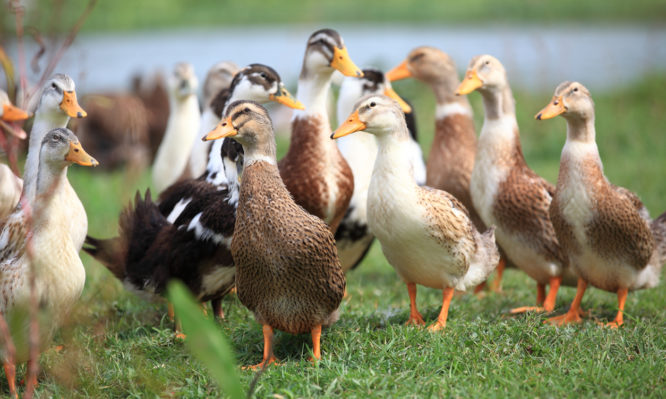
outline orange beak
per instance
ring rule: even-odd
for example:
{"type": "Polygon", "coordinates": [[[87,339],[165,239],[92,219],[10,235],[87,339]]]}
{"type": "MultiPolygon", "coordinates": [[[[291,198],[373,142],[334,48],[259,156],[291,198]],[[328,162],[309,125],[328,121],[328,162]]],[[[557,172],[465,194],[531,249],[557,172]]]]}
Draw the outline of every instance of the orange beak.
{"type": "Polygon", "coordinates": [[[229,116],[220,123],[210,132],[201,140],[206,141],[215,140],[217,139],[236,136],[239,132],[232,126],[231,116],[229,116]]]}
{"type": "Polygon", "coordinates": [[[350,134],[359,131],[365,130],[367,126],[360,119],[358,110],[357,110],[351,114],[343,124],[339,126],[331,136],[332,139],[336,139],[350,134]]]}
{"type": "Polygon", "coordinates": [[[397,101],[404,113],[410,113],[412,110],[411,106],[404,101],[392,88],[388,87],[384,90],[384,95],[393,99],[397,101]]]}
{"type": "Polygon", "coordinates": [[[456,95],[466,95],[483,86],[483,83],[475,70],[468,70],[466,74],[465,78],[456,91],[456,95]]]}
{"type": "Polygon", "coordinates": [[[281,104],[294,109],[304,110],[305,108],[303,104],[299,101],[294,98],[281,83],[279,90],[277,94],[270,94],[269,97],[270,100],[281,104]]]}
{"type": "Polygon", "coordinates": [[[351,59],[346,48],[347,47],[339,48],[335,45],[334,50],[333,60],[331,61],[330,66],[336,69],[346,76],[358,77],[362,77],[363,73],[361,69],[356,66],[351,59]]]}
{"type": "Polygon", "coordinates": [[[78,103],[75,91],[63,91],[63,98],[60,104],[60,108],[70,117],[74,118],[83,118],[87,116],[86,110],[85,112],[78,103]]]}
{"type": "Polygon", "coordinates": [[[28,118],[29,114],[25,111],[11,104],[3,104],[3,113],[1,119],[7,122],[12,122],[24,120],[28,118]]]}
{"type": "Polygon", "coordinates": [[[70,148],[68,153],[66,154],[65,159],[67,161],[73,162],[83,166],[90,166],[95,167],[99,165],[99,162],[85,152],[80,143],[81,142],[70,142],[70,148]]]}
{"type": "Polygon", "coordinates": [[[409,70],[407,66],[407,59],[399,65],[394,68],[386,74],[387,79],[392,82],[393,81],[399,80],[411,77],[413,76],[409,70]]]}
{"type": "Polygon", "coordinates": [[[561,97],[556,97],[554,96],[551,102],[545,107],[535,115],[535,119],[540,120],[550,119],[563,113],[566,111],[566,107],[564,105],[561,97]]]}

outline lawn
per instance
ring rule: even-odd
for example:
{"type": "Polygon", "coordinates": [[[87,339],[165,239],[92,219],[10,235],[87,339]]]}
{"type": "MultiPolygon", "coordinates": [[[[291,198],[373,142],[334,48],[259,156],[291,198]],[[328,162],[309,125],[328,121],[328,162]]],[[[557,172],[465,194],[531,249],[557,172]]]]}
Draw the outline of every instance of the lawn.
{"type": "MultiPolygon", "coordinates": [[[[666,291],[663,286],[630,294],[627,301],[625,325],[617,331],[598,327],[595,321],[610,321],[617,309],[615,295],[590,288],[582,304],[591,314],[583,324],[559,329],[542,323],[544,315],[508,316],[509,308],[535,302],[535,284],[519,271],[507,270],[502,293],[456,296],[452,303],[446,330],[439,334],[403,325],[409,316],[407,291],[376,245],[359,268],[348,274],[348,297],[342,302],[340,321],[322,333],[322,360],[316,367],[309,362],[310,336],[276,335],[276,355],[284,365],[267,369],[256,388],[256,396],[273,398],[325,396],[364,397],[599,397],[666,397],[666,291]]],[[[63,351],[49,350],[42,355],[38,397],[215,397],[221,395],[205,369],[174,336],[164,303],[151,304],[127,292],[101,265],[83,255],[88,278],[82,298],[53,344],[64,345],[63,351]]],[[[666,138],[666,76],[654,76],[632,86],[594,95],[597,112],[597,139],[608,179],[638,193],[655,217],[666,208],[666,187],[664,183],[666,138]]],[[[109,174],[74,166],[69,176],[87,209],[92,236],[104,237],[115,233],[117,213],[138,188],[144,189],[150,180],[147,173],[131,176],[121,172],[109,174]]],[[[564,120],[534,122],[533,115],[550,100],[552,93],[515,93],[524,151],[529,165],[551,182],[556,182],[560,151],[566,137],[564,120]]],[[[263,341],[260,326],[232,294],[222,302],[227,317],[218,327],[231,340],[239,365],[256,364],[261,358],[263,341]]],[[[431,93],[417,82],[398,82],[394,88],[415,103],[423,148],[428,149],[432,139],[434,102],[431,93]]],[[[441,306],[441,291],[419,287],[418,304],[428,324],[434,321],[441,306]]],[[[574,295],[574,288],[562,288],[555,312],[565,312],[574,295]]],[[[483,117],[479,93],[471,95],[479,129],[483,117]]],[[[239,370],[243,385],[248,386],[255,373],[239,370]]],[[[0,393],[8,393],[5,380],[0,381],[0,393]]]]}

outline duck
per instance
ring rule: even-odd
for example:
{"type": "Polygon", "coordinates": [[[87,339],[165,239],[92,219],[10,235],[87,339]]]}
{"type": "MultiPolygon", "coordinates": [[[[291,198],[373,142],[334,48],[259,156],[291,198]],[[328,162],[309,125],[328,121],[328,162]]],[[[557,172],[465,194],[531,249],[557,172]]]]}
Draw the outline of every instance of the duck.
{"type": "Polygon", "coordinates": [[[654,235],[658,250],[660,265],[666,263],[666,211],[657,218],[652,221],[651,225],[651,229],[654,235]]]}
{"type": "MultiPolygon", "coordinates": [[[[65,74],[56,74],[43,85],[34,117],[29,137],[28,149],[23,176],[24,185],[21,198],[29,203],[35,199],[40,147],[45,134],[54,129],[66,127],[70,118],[84,118],[88,114],[78,103],[74,79],[65,74]]],[[[62,209],[67,213],[72,222],[69,231],[76,248],[81,249],[87,233],[88,224],[85,209],[69,181],[65,179],[62,186],[70,193],[65,197],[72,202],[62,209]]]]}
{"type": "Polygon", "coordinates": [[[410,302],[410,315],[406,324],[425,325],[424,321],[416,306],[416,284],[443,290],[442,308],[436,322],[429,326],[430,331],[438,331],[445,328],[450,304],[455,290],[464,291],[479,284],[497,265],[499,258],[493,226],[482,234],[476,229],[465,206],[448,192],[416,184],[412,173],[410,160],[404,148],[409,135],[399,103],[387,97],[374,95],[360,101],[355,110],[335,131],[331,137],[335,139],[361,130],[374,135],[377,139],[378,151],[368,192],[367,218],[370,229],[380,243],[385,257],[407,286],[410,302]]]}
{"type": "Polygon", "coordinates": [[[29,275],[34,272],[34,285],[40,312],[48,317],[49,323],[41,323],[39,330],[39,342],[40,352],[47,346],[57,327],[78,299],[84,287],[86,274],[76,246],[69,232],[72,223],[86,223],[86,218],[70,219],[75,214],[65,210],[74,202],[68,198],[72,193],[66,186],[68,166],[74,163],[85,166],[97,166],[97,161],[85,152],[75,135],[66,128],[57,128],[43,134],[37,158],[39,162],[33,196],[25,205],[19,206],[9,216],[0,233],[0,289],[3,294],[0,298],[0,313],[8,322],[15,346],[14,357],[2,348],[3,361],[11,395],[17,398],[15,384],[15,364],[29,361],[29,346],[25,338],[29,335],[29,322],[27,318],[31,294],[29,275]],[[28,240],[31,246],[28,252],[28,240]]]}
{"type": "MultiPolygon", "coordinates": [[[[335,234],[336,245],[342,268],[345,273],[359,264],[367,253],[374,239],[373,235],[369,231],[367,220],[367,193],[377,152],[377,144],[373,135],[362,132],[336,139],[337,146],[352,170],[354,182],[354,187],[349,206],[335,234]]],[[[401,106],[408,124],[410,135],[407,151],[411,159],[414,177],[418,185],[425,185],[426,171],[422,152],[416,138],[417,132],[412,107],[393,90],[389,81],[383,72],[375,68],[363,68],[363,77],[346,77],[341,84],[337,105],[337,120],[343,120],[351,113],[357,101],[370,94],[384,94],[396,100],[401,106]]]]}
{"type": "MultiPolygon", "coordinates": [[[[230,250],[239,195],[239,178],[242,172],[242,147],[236,141],[223,139],[215,141],[211,148],[206,171],[196,179],[183,180],[173,184],[161,193],[157,201],[153,201],[149,190],[142,200],[137,192],[134,204],[125,208],[119,218],[119,236],[108,239],[87,238],[84,250],[100,262],[130,290],[149,300],[159,299],[164,293],[169,279],[178,278],[185,283],[198,300],[202,302],[212,301],[214,315],[224,318],[221,300],[234,286],[235,268],[230,250]]],[[[262,64],[250,64],[235,75],[228,90],[223,90],[217,103],[223,109],[232,101],[248,98],[260,102],[274,101],[290,107],[302,107],[285,88],[278,73],[274,69],[262,64]]],[[[176,336],[181,337],[181,333],[177,331],[176,336]]]]}
{"type": "MultiPolygon", "coordinates": [[[[480,231],[486,230],[486,226],[477,212],[471,199],[470,184],[477,148],[477,139],[472,109],[466,96],[456,96],[456,90],[460,83],[455,62],[446,52],[432,46],[419,46],[410,51],[405,60],[388,72],[387,77],[392,82],[409,78],[413,78],[430,86],[436,98],[435,121],[435,132],[426,167],[426,185],[437,189],[446,191],[455,196],[468,210],[476,227],[480,231]]],[[[496,268],[497,276],[493,282],[491,289],[495,291],[501,291],[501,280],[506,264],[506,257],[502,256],[500,263],[496,268]]]]}
{"type": "Polygon", "coordinates": [[[131,94],[139,99],[143,105],[144,113],[148,126],[148,130],[150,154],[150,160],[154,159],[163,138],[168,122],[170,105],[167,85],[162,72],[159,70],[148,76],[137,74],[132,77],[131,84],[131,94]]]}
{"type": "Polygon", "coordinates": [[[202,92],[203,102],[203,109],[201,113],[199,128],[199,133],[195,136],[187,166],[181,175],[180,179],[196,178],[205,172],[207,161],[207,155],[210,150],[210,141],[204,141],[200,139],[207,133],[212,130],[219,121],[221,116],[213,107],[214,101],[223,90],[228,89],[234,76],[240,69],[233,61],[222,61],[213,65],[209,70],[204,81],[202,92]]]}
{"type": "Polygon", "coordinates": [[[660,258],[648,211],[635,193],[625,188],[613,185],[604,174],[603,165],[596,142],[595,117],[594,105],[590,91],[579,82],[566,81],[558,85],[551,102],[534,116],[538,120],[546,120],[561,115],[567,122],[566,141],[562,151],[555,195],[550,206],[550,215],[559,241],[569,257],[571,267],[578,276],[576,295],[568,311],[563,315],[550,318],[549,322],[556,325],[582,322],[580,304],[589,283],[599,289],[616,293],[618,301],[618,311],[614,320],[605,325],[614,328],[623,325],[623,316],[626,299],[629,291],[655,287],[658,283],[663,263],[660,258]]]}
{"type": "Polygon", "coordinates": [[[549,214],[549,208],[556,188],[530,169],[523,156],[513,97],[504,67],[497,58],[490,55],[481,55],[472,58],[463,80],[456,91],[457,95],[464,95],[477,91],[481,92],[485,114],[477,146],[477,151],[470,183],[470,191],[473,203],[483,222],[487,225],[496,225],[496,240],[509,260],[537,282],[537,306],[525,306],[512,309],[510,313],[537,312],[551,312],[555,309],[557,293],[561,285],[575,285],[577,277],[568,266],[568,259],[557,238],[549,214]],[[550,286],[549,293],[545,293],[546,284],[550,286]]]}
{"type": "Polygon", "coordinates": [[[197,93],[198,81],[192,65],[188,63],[177,63],[168,81],[170,110],[167,127],[153,163],[152,172],[153,187],[160,192],[174,183],[183,172],[188,162],[190,152],[199,129],[200,115],[197,93]]]}
{"type": "Polygon", "coordinates": [[[320,340],[322,328],[336,322],[346,283],[337,254],[333,235],[326,223],[297,204],[284,184],[277,166],[275,138],[271,119],[263,107],[252,101],[239,101],[231,104],[226,112],[224,121],[213,131],[207,135],[207,139],[230,137],[243,145],[244,157],[243,172],[231,250],[236,269],[236,285],[238,298],[253,314],[262,327],[264,338],[264,359],[253,368],[261,368],[277,362],[272,347],[274,329],[293,334],[311,333],[314,359],[321,360],[320,340]]]}
{"type": "Polygon", "coordinates": [[[327,100],[333,74],[336,69],[346,76],[362,77],[362,72],[352,61],[339,33],[331,29],[322,29],[315,32],[309,37],[298,82],[297,97],[305,106],[305,110],[295,111],[292,121],[290,145],[287,153],[280,161],[278,165],[284,183],[296,202],[309,212],[325,221],[330,226],[331,231],[335,232],[349,206],[354,186],[352,171],[336,145],[328,139],[331,131],[327,109],[327,100]]]}
{"type": "MultiPolygon", "coordinates": [[[[22,179],[15,175],[9,166],[5,164],[0,164],[0,220],[4,220],[14,209],[19,201],[23,185],[22,179]]],[[[10,100],[6,92],[0,89],[0,120],[9,123],[21,121],[25,120],[29,118],[29,114],[25,111],[13,105],[10,100]]],[[[15,131],[10,128],[9,131],[15,131]]]]}

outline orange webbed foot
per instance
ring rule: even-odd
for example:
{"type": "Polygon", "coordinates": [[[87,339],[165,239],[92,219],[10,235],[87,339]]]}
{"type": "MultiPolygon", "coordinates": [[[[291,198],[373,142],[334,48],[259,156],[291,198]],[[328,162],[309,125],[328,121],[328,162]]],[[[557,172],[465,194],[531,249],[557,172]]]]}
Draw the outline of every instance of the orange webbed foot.
{"type": "Polygon", "coordinates": [[[428,330],[431,332],[437,332],[445,329],[446,325],[446,322],[441,323],[439,320],[437,321],[428,327],[428,330]]]}
{"type": "Polygon", "coordinates": [[[264,365],[267,367],[271,365],[273,365],[277,366],[281,365],[274,356],[257,364],[252,366],[243,366],[242,369],[245,370],[254,370],[252,371],[258,370],[264,367],[264,365]]]}
{"type": "Polygon", "coordinates": [[[546,310],[544,307],[536,306],[524,306],[522,307],[514,308],[510,310],[511,315],[512,314],[520,314],[528,312],[537,312],[541,313],[542,312],[546,312],[546,310]]]}
{"type": "Polygon", "coordinates": [[[174,336],[175,339],[178,340],[182,340],[182,341],[186,340],[186,334],[185,334],[181,332],[176,332],[174,336]]]}
{"type": "Polygon", "coordinates": [[[573,311],[569,311],[563,315],[557,316],[550,318],[543,323],[546,322],[557,326],[561,326],[567,324],[577,323],[581,323],[582,319],[579,311],[575,310],[573,311]]]}
{"type": "Polygon", "coordinates": [[[425,321],[423,319],[422,315],[418,312],[414,313],[410,313],[410,315],[405,325],[410,326],[408,325],[421,326],[425,325],[425,321]]]}

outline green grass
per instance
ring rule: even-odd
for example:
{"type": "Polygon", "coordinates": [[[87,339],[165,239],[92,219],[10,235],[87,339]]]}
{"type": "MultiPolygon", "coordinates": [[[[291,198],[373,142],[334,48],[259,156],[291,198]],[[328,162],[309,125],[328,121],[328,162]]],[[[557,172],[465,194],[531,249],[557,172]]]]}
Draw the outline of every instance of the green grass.
{"type": "MultiPolygon", "coordinates": [[[[469,0],[465,1],[399,0],[371,0],[363,3],[361,8],[356,0],[249,0],[241,1],[219,0],[199,0],[195,1],[177,0],[99,0],[95,9],[84,26],[83,31],[121,31],[186,27],[216,27],[273,24],[384,23],[444,23],[448,24],[514,22],[527,22],[592,21],[605,23],[622,22],[644,23],[648,21],[658,23],[666,18],[666,2],[655,0],[589,0],[585,1],[571,0],[548,1],[538,0],[469,0]]],[[[46,27],[48,31],[61,31],[71,25],[81,13],[86,2],[82,0],[67,0],[63,1],[37,0],[34,7],[28,9],[27,18],[28,25],[46,27]]],[[[8,12],[7,17],[0,19],[4,32],[11,32],[15,28],[8,12]]]]}
{"type": "MultiPolygon", "coordinates": [[[[310,337],[276,333],[276,354],[284,366],[269,368],[259,381],[256,392],[259,397],[311,397],[316,396],[373,397],[664,397],[666,393],[666,291],[663,286],[630,294],[626,303],[626,325],[617,331],[597,327],[594,321],[608,321],[616,314],[616,295],[590,288],[582,304],[592,315],[581,325],[559,329],[542,324],[543,315],[507,316],[509,308],[535,302],[535,284],[519,271],[507,270],[503,294],[490,293],[481,298],[471,295],[456,296],[452,303],[446,331],[437,334],[404,325],[408,315],[407,291],[376,245],[361,266],[348,274],[349,297],[341,303],[341,319],[322,334],[323,359],[316,367],[309,363],[310,337]]],[[[42,356],[38,397],[217,397],[220,391],[203,366],[190,355],[183,343],[175,341],[164,303],[151,304],[127,292],[102,266],[83,255],[88,278],[82,298],[53,344],[64,344],[64,351],[47,350],[42,356]]],[[[666,76],[656,76],[629,88],[606,93],[593,93],[597,111],[597,139],[608,179],[638,193],[656,216],[665,209],[666,187],[663,183],[666,115],[666,76]]],[[[115,232],[117,213],[138,188],[147,187],[148,174],[132,177],[122,173],[106,174],[80,167],[72,167],[69,175],[88,212],[91,235],[108,236],[115,232]]],[[[556,179],[559,157],[564,138],[564,120],[536,122],[531,117],[548,101],[553,93],[516,93],[522,140],[528,164],[552,182],[556,179]]],[[[218,326],[230,339],[240,365],[256,364],[262,358],[262,330],[233,294],[222,302],[228,318],[218,326]]],[[[414,100],[424,149],[432,141],[433,96],[419,83],[400,82],[395,89],[414,100]]],[[[418,304],[427,322],[433,323],[441,307],[441,291],[419,287],[418,304]]],[[[556,313],[564,313],[574,295],[574,289],[564,287],[558,297],[556,313]]],[[[471,95],[479,126],[482,112],[478,93],[471,95]]],[[[248,386],[255,373],[239,370],[243,386],[248,386]]],[[[7,394],[7,383],[0,380],[0,394],[7,394]]]]}

